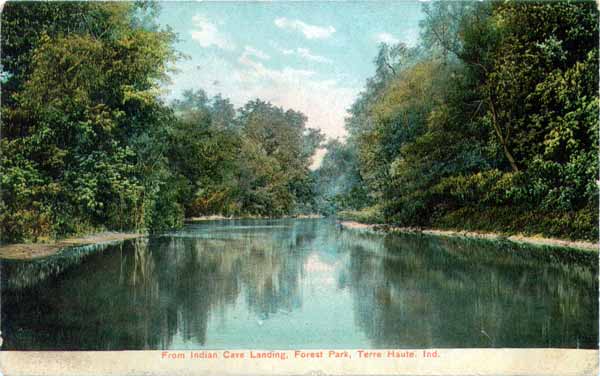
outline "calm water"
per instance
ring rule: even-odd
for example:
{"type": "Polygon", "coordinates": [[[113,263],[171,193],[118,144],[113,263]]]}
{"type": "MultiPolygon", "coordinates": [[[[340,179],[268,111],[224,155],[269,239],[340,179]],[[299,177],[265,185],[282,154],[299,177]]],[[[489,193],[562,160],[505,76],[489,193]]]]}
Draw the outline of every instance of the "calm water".
{"type": "Polygon", "coordinates": [[[596,255],[477,241],[427,237],[415,235],[385,236],[338,229],[330,220],[244,220],[195,224],[169,236],[129,241],[117,245],[84,247],[68,250],[56,256],[32,262],[2,262],[1,330],[4,341],[2,349],[82,350],[240,348],[282,349],[313,348],[376,348],[525,347],[598,348],[598,271],[596,255]]]}

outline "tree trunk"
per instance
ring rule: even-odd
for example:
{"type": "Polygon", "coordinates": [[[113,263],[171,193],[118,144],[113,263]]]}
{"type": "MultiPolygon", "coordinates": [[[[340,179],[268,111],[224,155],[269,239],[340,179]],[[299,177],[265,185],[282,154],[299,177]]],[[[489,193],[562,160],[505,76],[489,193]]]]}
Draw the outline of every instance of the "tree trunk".
{"type": "Polygon", "coordinates": [[[504,153],[510,164],[513,171],[514,172],[519,172],[519,169],[512,155],[508,149],[505,143],[503,143],[503,149],[504,153]]]}
{"type": "Polygon", "coordinates": [[[519,169],[512,155],[509,150],[507,145],[508,141],[499,125],[498,122],[495,106],[492,98],[491,93],[488,93],[488,100],[492,114],[492,125],[501,144],[503,148],[503,151],[511,166],[513,172],[518,172],[519,169]]]}

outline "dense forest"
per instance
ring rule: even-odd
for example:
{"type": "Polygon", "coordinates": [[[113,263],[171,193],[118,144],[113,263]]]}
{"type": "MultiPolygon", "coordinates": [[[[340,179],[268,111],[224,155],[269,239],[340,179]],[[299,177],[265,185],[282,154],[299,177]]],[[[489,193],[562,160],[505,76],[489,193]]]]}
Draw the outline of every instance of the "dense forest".
{"type": "Polygon", "coordinates": [[[345,143],[334,141],[326,144],[327,153],[319,172],[321,201],[330,212],[342,210],[340,216],[364,221],[409,226],[493,231],[585,239],[598,239],[598,29],[598,11],[595,2],[499,2],[432,2],[423,4],[424,18],[420,25],[421,44],[415,47],[382,45],[374,61],[376,71],[350,110],[346,125],[349,135],[345,143]]]}
{"type": "Polygon", "coordinates": [[[238,110],[222,96],[210,98],[201,90],[186,93],[173,103],[164,103],[160,90],[172,62],[181,56],[172,47],[176,36],[169,30],[160,29],[156,23],[157,4],[149,2],[69,2],[61,3],[29,2],[19,3],[7,2],[2,13],[2,112],[0,229],[3,241],[33,240],[104,230],[138,230],[154,232],[181,226],[184,218],[205,214],[279,216],[311,211],[313,181],[309,168],[312,156],[324,137],[320,132],[306,127],[306,118],[302,113],[277,107],[255,99],[238,110]]]}
{"type": "Polygon", "coordinates": [[[180,99],[167,103],[161,91],[173,62],[182,57],[173,47],[177,35],[157,24],[156,2],[7,2],[2,13],[2,89],[0,157],[1,184],[0,231],[2,242],[45,239],[102,230],[131,230],[155,232],[181,226],[185,217],[215,214],[231,216],[279,216],[315,213],[396,225],[530,233],[568,238],[598,239],[598,13],[595,2],[424,2],[420,43],[416,46],[381,44],[374,61],[375,72],[348,112],[345,140],[327,140],[319,130],[308,128],[306,115],[256,99],[237,109],[225,96],[210,97],[201,89],[186,91],[180,99]],[[327,151],[319,169],[309,170],[314,153],[321,146],[327,151]]]}

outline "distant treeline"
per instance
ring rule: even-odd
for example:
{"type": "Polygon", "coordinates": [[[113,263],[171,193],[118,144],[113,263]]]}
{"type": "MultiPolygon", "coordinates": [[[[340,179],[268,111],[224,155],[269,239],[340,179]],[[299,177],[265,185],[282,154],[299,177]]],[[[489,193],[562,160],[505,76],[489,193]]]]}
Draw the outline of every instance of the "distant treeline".
{"type": "Polygon", "coordinates": [[[598,238],[598,71],[598,9],[595,1],[517,2],[436,2],[424,3],[419,45],[411,48],[403,44],[381,46],[375,61],[376,72],[352,107],[346,125],[349,136],[345,142],[330,141],[321,169],[317,173],[320,209],[326,212],[345,210],[341,215],[366,221],[392,223],[397,225],[531,233],[562,237],[594,240],[598,238]]]}
{"type": "Polygon", "coordinates": [[[160,98],[160,86],[166,79],[168,65],[180,56],[172,47],[176,36],[170,31],[161,29],[156,24],[156,3],[145,2],[7,2],[2,13],[2,87],[0,232],[2,241],[22,241],[102,230],[134,230],[159,231],[180,226],[185,216],[208,214],[276,216],[311,211],[314,185],[309,169],[312,155],[324,138],[318,131],[306,128],[306,117],[301,113],[276,107],[257,99],[236,110],[228,100],[221,97],[208,98],[203,91],[186,92],[181,100],[166,105],[160,98]]]}

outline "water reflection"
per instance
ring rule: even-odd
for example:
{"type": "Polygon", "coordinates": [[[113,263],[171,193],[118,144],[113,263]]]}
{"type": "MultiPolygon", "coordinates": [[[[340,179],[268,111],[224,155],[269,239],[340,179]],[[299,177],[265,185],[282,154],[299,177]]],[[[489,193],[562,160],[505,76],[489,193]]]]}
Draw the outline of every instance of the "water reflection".
{"type": "Polygon", "coordinates": [[[467,347],[597,347],[598,335],[596,298],[598,289],[595,257],[582,256],[582,264],[573,263],[569,266],[556,260],[552,263],[539,261],[541,250],[531,250],[521,247],[483,242],[432,238],[426,240],[413,236],[380,238],[371,236],[368,242],[353,241],[351,271],[352,285],[355,290],[355,308],[358,325],[368,334],[375,348],[467,347]]]}
{"type": "Polygon", "coordinates": [[[594,255],[518,247],[509,244],[410,236],[384,236],[338,230],[330,220],[282,220],[217,222],[189,226],[183,231],[157,238],[132,240],[95,252],[71,251],[72,258],[62,256],[31,262],[2,262],[2,331],[5,339],[3,349],[86,350],[215,348],[409,348],[440,347],[565,347],[598,348],[597,265],[594,255]]]}

